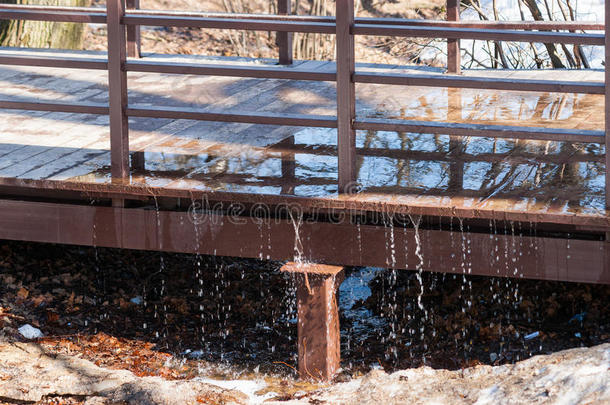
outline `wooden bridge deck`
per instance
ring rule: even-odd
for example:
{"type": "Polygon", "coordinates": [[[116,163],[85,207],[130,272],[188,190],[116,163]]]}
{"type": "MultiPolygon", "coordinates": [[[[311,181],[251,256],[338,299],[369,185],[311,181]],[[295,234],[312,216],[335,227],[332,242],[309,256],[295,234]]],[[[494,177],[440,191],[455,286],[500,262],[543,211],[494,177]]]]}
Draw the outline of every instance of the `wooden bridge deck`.
{"type": "MultiPolygon", "coordinates": [[[[299,317],[299,367],[303,376],[316,369],[324,379],[330,379],[338,367],[340,354],[338,316],[333,298],[344,266],[370,266],[449,273],[610,284],[610,178],[607,174],[610,144],[609,71],[467,71],[461,76],[424,68],[354,64],[356,35],[440,38],[448,40],[448,71],[460,72],[460,39],[593,45],[606,47],[606,67],[610,62],[609,22],[583,26],[538,22],[486,22],[482,27],[459,22],[459,1],[447,2],[449,22],[389,19],[354,19],[354,1],[337,1],[336,17],[214,15],[136,10],[138,2],[106,1],[107,10],[4,5],[0,11],[3,18],[106,24],[108,35],[108,55],[0,48],[0,239],[297,261],[298,271],[316,273],[316,263],[339,266],[310,286],[307,278],[297,277],[299,317]],[[217,59],[187,56],[150,56],[142,60],[125,58],[138,55],[138,26],[165,26],[255,30],[277,32],[280,60],[290,66],[292,31],[335,35],[337,52],[336,62],[298,62],[289,67],[276,67],[273,61],[217,59]],[[577,33],[581,30],[604,30],[605,34],[577,33]],[[309,125],[301,128],[263,125],[309,125]]],[[[290,14],[290,1],[282,0],[279,14],[290,14]]]]}
{"type": "MultiPolygon", "coordinates": [[[[604,162],[602,145],[481,138],[456,138],[440,135],[358,131],[359,165],[358,181],[361,192],[350,195],[337,195],[336,130],[183,120],[130,118],[130,151],[142,152],[131,157],[142,162],[126,185],[110,181],[110,142],[107,116],[8,110],[0,110],[0,184],[15,195],[15,187],[42,190],[72,190],[95,194],[150,195],[194,198],[205,194],[232,201],[282,201],[300,201],[306,204],[374,209],[382,202],[404,212],[568,224],[599,230],[610,229],[610,216],[604,208],[604,162]]],[[[600,130],[604,128],[604,95],[525,92],[358,84],[358,114],[370,117],[395,117],[431,121],[462,122],[600,130]]],[[[203,110],[256,111],[332,115],[336,112],[335,83],[268,79],[173,75],[149,73],[129,73],[129,106],[197,107],[203,110]]],[[[3,65],[0,69],[0,100],[108,103],[107,72],[3,65]]],[[[501,71],[467,72],[463,74],[496,77],[541,78],[576,81],[603,81],[604,71],[501,71]]],[[[441,74],[437,70],[370,65],[358,65],[360,72],[385,72],[398,69],[412,73],[441,74]]],[[[226,63],[226,59],[185,56],[147,56],[154,61],[226,63]]],[[[2,52],[75,57],[106,58],[103,54],[45,51],[12,51],[2,52]]],[[[332,62],[296,62],[292,68],[331,72],[336,68],[332,62]]],[[[232,64],[270,65],[274,62],[233,59],[232,64]]]]}

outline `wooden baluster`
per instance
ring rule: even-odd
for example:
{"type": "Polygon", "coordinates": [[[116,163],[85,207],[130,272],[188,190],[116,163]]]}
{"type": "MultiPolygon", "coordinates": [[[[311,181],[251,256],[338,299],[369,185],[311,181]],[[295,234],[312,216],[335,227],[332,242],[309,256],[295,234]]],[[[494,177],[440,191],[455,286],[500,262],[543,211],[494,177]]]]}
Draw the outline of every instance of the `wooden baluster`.
{"type": "MultiPolygon", "coordinates": [[[[293,33],[287,32],[277,32],[277,43],[279,50],[279,65],[291,65],[293,62],[293,33]]],[[[292,14],[291,5],[291,0],[278,0],[278,15],[288,15],[292,14]]]]}
{"type": "MultiPolygon", "coordinates": [[[[606,44],[605,83],[606,87],[605,88],[606,95],[605,106],[605,111],[606,147],[606,210],[610,210],[610,34],[610,1],[607,0],[605,5],[606,9],[606,44]]],[[[606,264],[610,269],[610,232],[606,232],[606,264]]],[[[608,268],[606,271],[610,271],[608,268]]]]}
{"type": "Polygon", "coordinates": [[[354,0],[337,0],[336,7],[337,79],[338,159],[338,171],[339,193],[345,193],[350,192],[356,179],[356,145],[354,123],[356,112],[355,85],[353,78],[355,67],[355,56],[354,37],[351,32],[354,22],[354,0]]]}
{"type": "MultiPolygon", "coordinates": [[[[449,39],[447,46],[447,69],[449,73],[454,73],[458,74],[461,73],[461,63],[460,44],[460,40],[456,39],[449,39]]],[[[447,21],[460,21],[460,0],[447,0],[447,21]]]]}
{"type": "MultiPolygon", "coordinates": [[[[127,27],[127,56],[134,58],[141,58],[141,26],[135,26],[131,25],[127,27]]],[[[140,0],[126,0],[126,8],[132,10],[138,10],[140,7],[140,0]]]]}
{"type": "MultiPolygon", "coordinates": [[[[125,10],[124,0],[107,0],[108,58],[109,104],[111,155],[111,167],[112,181],[121,183],[128,179],[129,173],[129,142],[128,119],[126,111],[128,101],[127,94],[127,78],[124,66],[126,59],[126,30],[121,20],[125,10]]],[[[122,205],[122,201],[116,200],[114,206],[122,205]]]]}

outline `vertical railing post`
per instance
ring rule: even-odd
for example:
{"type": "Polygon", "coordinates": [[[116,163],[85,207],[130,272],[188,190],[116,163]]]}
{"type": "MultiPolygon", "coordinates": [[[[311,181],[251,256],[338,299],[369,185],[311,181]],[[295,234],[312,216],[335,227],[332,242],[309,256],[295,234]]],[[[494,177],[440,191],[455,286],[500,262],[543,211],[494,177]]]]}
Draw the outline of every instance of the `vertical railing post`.
{"type": "MultiPolygon", "coordinates": [[[[279,50],[279,65],[291,65],[293,62],[293,33],[287,32],[277,32],[277,43],[279,50]]],[[[292,14],[292,8],[291,6],[292,0],[278,0],[278,15],[288,15],[292,14]]]]}
{"type": "MultiPolygon", "coordinates": [[[[142,47],[140,37],[140,25],[131,25],[127,27],[127,55],[131,58],[139,58],[141,54],[142,47]]],[[[140,0],[127,0],[127,9],[132,10],[140,10],[140,0]]]]}
{"type": "Polygon", "coordinates": [[[338,141],[338,171],[339,193],[345,193],[351,191],[351,184],[356,180],[356,137],[354,127],[356,112],[355,85],[353,79],[355,68],[355,54],[354,37],[351,31],[354,24],[354,0],[336,0],[336,27],[337,101],[337,115],[338,127],[337,131],[338,141]]]}
{"type": "MultiPolygon", "coordinates": [[[[134,58],[141,58],[141,28],[142,27],[138,26],[131,25],[127,27],[127,56],[134,58]]],[[[140,0],[126,0],[126,9],[136,10],[140,8],[140,0]]]]}
{"type": "MultiPolygon", "coordinates": [[[[610,34],[610,0],[606,0],[605,3],[605,144],[606,188],[605,190],[606,194],[606,209],[610,211],[610,34]]],[[[607,233],[607,237],[610,237],[610,233],[607,233]]]]}
{"type": "MultiPolygon", "coordinates": [[[[449,73],[454,73],[459,74],[461,71],[461,64],[460,43],[460,39],[449,39],[447,46],[447,69],[449,73]]],[[[447,0],[447,21],[460,21],[460,0],[447,0]]]]}
{"type": "Polygon", "coordinates": [[[122,22],[125,9],[125,0],[107,0],[108,58],[109,104],[110,132],[111,154],[111,172],[113,181],[122,181],[129,177],[129,146],[128,119],[126,112],[128,100],[127,95],[127,77],[125,69],[126,53],[126,29],[122,22]]]}
{"type": "MultiPolygon", "coordinates": [[[[605,107],[604,105],[605,119],[606,157],[606,210],[610,210],[610,0],[606,0],[604,6],[606,10],[605,30],[604,31],[606,37],[605,52],[606,50],[605,63],[605,107]]],[[[606,271],[610,270],[610,231],[606,231],[606,271]]]]}

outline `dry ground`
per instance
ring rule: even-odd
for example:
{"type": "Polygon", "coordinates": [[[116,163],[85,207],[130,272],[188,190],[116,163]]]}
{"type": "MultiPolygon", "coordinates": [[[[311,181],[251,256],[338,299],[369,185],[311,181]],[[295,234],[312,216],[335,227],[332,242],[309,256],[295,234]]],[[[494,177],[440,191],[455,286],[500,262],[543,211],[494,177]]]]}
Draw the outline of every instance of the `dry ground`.
{"type": "MultiPolygon", "coordinates": [[[[245,33],[225,30],[212,30],[144,27],[142,34],[142,52],[161,53],[194,54],[225,56],[237,56],[259,58],[276,58],[275,33],[245,33]]],[[[358,37],[356,49],[357,62],[397,64],[420,63],[439,67],[443,60],[434,58],[422,60],[419,55],[427,41],[408,39],[372,37],[358,37]]],[[[444,0],[413,0],[380,1],[363,0],[359,9],[358,15],[364,17],[398,17],[415,19],[420,18],[444,18],[444,0]]],[[[226,12],[225,3],[236,4],[235,10],[253,13],[274,13],[273,3],[268,0],[243,1],[201,0],[141,0],[141,9],[178,10],[215,12],[226,12]]],[[[100,26],[91,26],[87,33],[85,44],[86,49],[106,51],[106,37],[105,28],[100,26]]],[[[334,58],[334,47],[331,37],[323,37],[320,50],[314,58],[324,60],[334,58]]],[[[333,14],[334,2],[329,1],[328,14],[333,14]]],[[[105,5],[105,0],[94,0],[94,5],[101,6],[105,5]]],[[[298,14],[308,14],[308,10],[302,5],[298,14]]]]}

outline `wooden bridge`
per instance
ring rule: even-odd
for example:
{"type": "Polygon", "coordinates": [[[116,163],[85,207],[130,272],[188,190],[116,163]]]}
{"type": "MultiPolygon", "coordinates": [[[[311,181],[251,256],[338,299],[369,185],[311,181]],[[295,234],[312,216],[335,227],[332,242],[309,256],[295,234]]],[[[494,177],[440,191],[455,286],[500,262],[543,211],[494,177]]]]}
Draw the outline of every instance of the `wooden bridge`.
{"type": "Polygon", "coordinates": [[[108,0],[107,9],[0,5],[0,18],[107,24],[109,51],[102,53],[0,48],[0,238],[18,240],[232,256],[323,264],[287,265],[285,271],[299,273],[299,341],[301,374],[330,378],[338,366],[339,352],[335,295],[344,266],[370,266],[454,273],[610,284],[610,192],[608,118],[607,70],[463,71],[459,70],[459,40],[470,39],[595,45],[610,48],[603,33],[573,33],[607,31],[604,24],[529,22],[460,22],[455,0],[448,1],[450,21],[354,18],[352,0],[337,0],[337,17],[309,17],[289,15],[286,1],[280,1],[280,15],[240,15],[137,10],[133,1],[127,10],[121,0],[108,0]],[[142,25],[277,31],[280,48],[280,61],[194,56],[139,54],[138,31],[142,25]],[[448,38],[448,71],[414,66],[355,64],[354,39],[357,35],[448,38]],[[291,61],[291,32],[336,34],[337,62],[291,61]]]}

